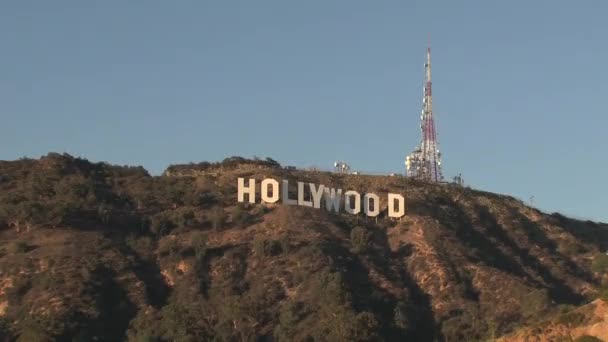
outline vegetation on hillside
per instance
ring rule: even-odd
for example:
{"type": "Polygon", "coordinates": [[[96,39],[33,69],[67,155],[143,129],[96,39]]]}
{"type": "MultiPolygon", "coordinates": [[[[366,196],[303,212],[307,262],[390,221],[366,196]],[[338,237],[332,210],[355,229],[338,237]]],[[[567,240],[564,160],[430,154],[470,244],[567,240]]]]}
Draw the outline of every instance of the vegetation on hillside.
{"type": "Polygon", "coordinates": [[[572,309],[604,295],[602,279],[608,267],[604,252],[608,242],[608,229],[603,224],[573,220],[558,214],[547,215],[513,198],[450,185],[423,184],[398,177],[347,175],[282,169],[275,160],[248,160],[234,156],[222,162],[170,166],[164,176],[152,177],[143,168],[94,163],[67,155],[50,154],[42,158],[0,162],[0,340],[155,341],[405,341],[485,341],[540,322],[548,316],[572,325],[585,324],[586,319],[572,309]],[[407,216],[401,220],[388,219],[384,210],[378,219],[293,206],[236,203],[236,177],[291,179],[375,193],[402,192],[407,196],[407,216]],[[187,170],[206,171],[193,174],[187,170]]]}

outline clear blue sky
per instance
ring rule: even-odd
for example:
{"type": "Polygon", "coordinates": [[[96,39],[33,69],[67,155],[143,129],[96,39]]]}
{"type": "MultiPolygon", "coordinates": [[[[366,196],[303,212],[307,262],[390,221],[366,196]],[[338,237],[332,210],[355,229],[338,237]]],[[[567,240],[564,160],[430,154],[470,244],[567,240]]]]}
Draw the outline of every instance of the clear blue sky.
{"type": "Polygon", "coordinates": [[[252,0],[143,1],[22,0],[0,2],[0,159],[9,160],[25,156],[36,157],[55,151],[118,164],[142,165],[156,175],[171,163],[221,159],[232,155],[272,157],[287,165],[329,167],[337,159],[349,161],[354,169],[378,172],[403,172],[403,158],[418,143],[425,50],[430,32],[433,55],[434,105],[445,174],[450,177],[462,171],[466,183],[478,188],[513,195],[527,201],[533,195],[539,208],[608,222],[607,146],[608,46],[608,2],[552,0],[473,1],[333,0],[252,0]]]}

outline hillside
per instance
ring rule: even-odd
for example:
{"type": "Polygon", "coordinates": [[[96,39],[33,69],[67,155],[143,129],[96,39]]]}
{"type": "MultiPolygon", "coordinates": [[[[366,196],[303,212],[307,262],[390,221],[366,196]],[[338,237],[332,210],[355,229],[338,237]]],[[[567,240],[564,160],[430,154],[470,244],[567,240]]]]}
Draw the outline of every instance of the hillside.
{"type": "Polygon", "coordinates": [[[604,300],[608,300],[608,225],[540,212],[511,197],[445,184],[425,184],[398,177],[351,175],[283,169],[274,160],[258,161],[230,158],[223,162],[170,166],[162,176],[150,176],[145,169],[91,162],[66,155],[50,154],[42,158],[0,162],[0,340],[39,341],[205,341],[478,341],[495,340],[568,340],[592,334],[608,341],[604,300]],[[384,195],[389,192],[405,193],[407,214],[402,220],[388,219],[384,213],[376,220],[361,215],[339,214],[317,209],[283,205],[239,204],[236,200],[237,177],[289,179],[384,195]]]}

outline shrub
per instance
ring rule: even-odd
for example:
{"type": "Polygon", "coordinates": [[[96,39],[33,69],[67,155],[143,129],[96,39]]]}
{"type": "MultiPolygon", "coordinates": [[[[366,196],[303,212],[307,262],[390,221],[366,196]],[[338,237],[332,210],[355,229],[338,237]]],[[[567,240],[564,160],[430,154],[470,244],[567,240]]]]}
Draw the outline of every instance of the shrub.
{"type": "Polygon", "coordinates": [[[225,223],[226,219],[226,215],[223,208],[219,206],[215,206],[211,211],[210,217],[213,229],[217,230],[218,229],[222,228],[222,227],[225,223]]]}
{"type": "Polygon", "coordinates": [[[272,167],[276,167],[280,168],[281,166],[282,165],[275,160],[269,157],[268,157],[264,160],[272,167]]]}
{"type": "Polygon", "coordinates": [[[317,276],[317,285],[313,289],[313,294],[318,297],[320,302],[324,304],[334,304],[341,305],[346,302],[350,302],[351,298],[350,294],[345,287],[342,273],[336,272],[331,273],[323,272],[317,276]]]}
{"type": "Polygon", "coordinates": [[[27,252],[29,248],[28,244],[22,241],[13,242],[10,248],[11,253],[15,254],[19,254],[27,252]]]}
{"type": "Polygon", "coordinates": [[[286,236],[282,236],[279,240],[280,247],[282,252],[288,252],[291,250],[291,246],[289,238],[286,236]]]}
{"type": "Polygon", "coordinates": [[[191,209],[182,209],[174,213],[174,220],[172,221],[176,222],[177,226],[180,227],[187,227],[192,225],[196,223],[195,215],[193,210],[191,209]]]}
{"type": "Polygon", "coordinates": [[[254,241],[254,250],[257,255],[264,256],[274,256],[279,254],[282,252],[282,248],[280,242],[275,240],[268,240],[259,238],[254,241]]]}
{"type": "Polygon", "coordinates": [[[235,208],[232,213],[232,217],[234,222],[238,224],[244,224],[248,222],[250,218],[249,212],[248,212],[242,204],[238,204],[235,208]]]}
{"type": "Polygon", "coordinates": [[[13,339],[10,333],[9,323],[2,317],[0,317],[0,341],[8,341],[13,340],[13,339]]]}
{"type": "Polygon", "coordinates": [[[290,301],[281,306],[279,316],[279,324],[275,327],[274,332],[274,336],[277,341],[292,341],[295,334],[298,322],[302,319],[301,314],[302,305],[296,302],[290,301]]]}
{"type": "Polygon", "coordinates": [[[403,330],[407,329],[409,325],[407,313],[407,308],[404,302],[400,301],[395,307],[393,315],[394,319],[394,325],[398,328],[403,330]]]}
{"type": "Polygon", "coordinates": [[[585,322],[587,317],[583,314],[579,312],[568,312],[570,313],[561,314],[558,318],[558,322],[562,324],[566,325],[569,327],[575,327],[579,326],[585,322]]]}
{"type": "Polygon", "coordinates": [[[536,317],[538,313],[547,308],[551,305],[551,300],[547,289],[532,289],[528,292],[524,293],[520,301],[521,305],[521,312],[525,319],[536,317]]]}
{"type": "Polygon", "coordinates": [[[154,249],[154,245],[152,240],[149,236],[138,237],[134,234],[130,234],[125,241],[126,245],[138,254],[146,256],[150,255],[154,249]]]}
{"type": "Polygon", "coordinates": [[[150,223],[150,232],[157,236],[161,236],[166,234],[170,232],[175,226],[175,225],[165,214],[161,213],[156,215],[151,218],[150,223]]]}
{"type": "Polygon", "coordinates": [[[202,193],[199,195],[198,204],[202,206],[209,206],[217,203],[217,199],[215,194],[208,192],[204,192],[206,193],[202,193]]]}
{"type": "Polygon", "coordinates": [[[253,216],[257,217],[262,216],[269,212],[271,210],[267,206],[262,204],[262,205],[255,206],[252,213],[253,215],[253,216]]]}
{"type": "Polygon", "coordinates": [[[10,303],[11,302],[19,302],[24,295],[30,290],[32,286],[32,282],[28,278],[20,277],[13,281],[13,286],[5,290],[5,293],[10,303]]]}
{"type": "Polygon", "coordinates": [[[24,341],[39,341],[44,342],[53,340],[51,335],[45,331],[43,324],[30,318],[25,321],[21,323],[21,332],[17,340],[19,342],[24,341]]]}
{"type": "Polygon", "coordinates": [[[560,250],[564,253],[568,255],[573,255],[585,253],[587,252],[587,250],[584,246],[580,244],[575,241],[567,240],[560,245],[560,250]]]}
{"type": "Polygon", "coordinates": [[[350,236],[352,247],[355,253],[360,253],[364,252],[367,248],[370,241],[371,236],[371,232],[368,231],[364,228],[360,227],[356,227],[351,230],[350,236]]]}
{"type": "Polygon", "coordinates": [[[598,298],[602,299],[603,301],[608,302],[608,287],[603,287],[605,288],[601,288],[599,292],[598,298]]]}
{"type": "Polygon", "coordinates": [[[351,336],[351,340],[358,341],[368,341],[373,340],[377,337],[376,334],[376,330],[378,329],[379,325],[378,321],[372,313],[366,311],[359,313],[355,316],[353,330],[351,336]]]}
{"type": "Polygon", "coordinates": [[[199,232],[196,232],[191,235],[190,242],[193,249],[197,258],[199,258],[203,257],[206,253],[206,237],[203,233],[199,232]]]}
{"type": "Polygon", "coordinates": [[[160,241],[158,250],[160,255],[174,255],[180,252],[180,244],[174,239],[167,238],[165,239],[160,241]]]}
{"type": "Polygon", "coordinates": [[[312,336],[315,340],[324,341],[373,341],[378,340],[377,331],[379,325],[377,320],[373,314],[365,311],[357,313],[352,306],[351,296],[347,289],[343,286],[342,276],[338,273],[323,273],[319,278],[318,286],[312,294],[317,296],[319,305],[315,314],[318,322],[313,329],[312,336]]]}
{"type": "Polygon", "coordinates": [[[591,266],[592,270],[592,271],[600,273],[607,273],[608,271],[608,255],[607,255],[603,253],[600,253],[595,256],[591,266]]]}

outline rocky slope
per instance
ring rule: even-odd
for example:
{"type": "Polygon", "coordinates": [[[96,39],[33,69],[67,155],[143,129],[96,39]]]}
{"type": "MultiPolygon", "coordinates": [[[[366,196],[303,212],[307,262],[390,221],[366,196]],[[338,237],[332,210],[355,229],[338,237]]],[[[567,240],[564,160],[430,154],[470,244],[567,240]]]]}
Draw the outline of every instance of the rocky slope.
{"type": "Polygon", "coordinates": [[[604,341],[608,340],[608,302],[599,299],[595,301],[572,310],[566,310],[560,314],[553,318],[544,320],[530,327],[526,327],[499,339],[500,342],[519,342],[536,341],[540,342],[577,340],[581,340],[585,337],[594,337],[604,341]]]}
{"type": "Polygon", "coordinates": [[[258,341],[461,341],[557,339],[590,335],[604,338],[606,320],[603,288],[608,264],[603,253],[608,246],[608,226],[599,223],[579,221],[529,208],[514,198],[446,184],[437,185],[412,182],[399,177],[347,175],[283,169],[275,161],[255,161],[232,158],[223,162],[172,166],[161,177],[152,177],[143,169],[90,162],[65,155],[51,154],[40,159],[0,162],[0,340],[41,341],[120,341],[258,341]],[[374,193],[384,199],[387,192],[406,194],[408,215],[399,221],[386,218],[386,202],[381,202],[382,215],[376,220],[361,215],[337,214],[318,209],[282,205],[236,204],[237,177],[287,179],[374,193]]]}

